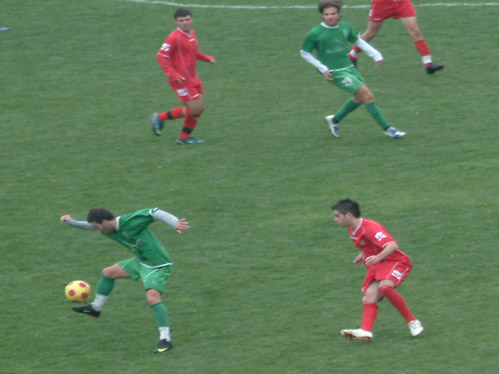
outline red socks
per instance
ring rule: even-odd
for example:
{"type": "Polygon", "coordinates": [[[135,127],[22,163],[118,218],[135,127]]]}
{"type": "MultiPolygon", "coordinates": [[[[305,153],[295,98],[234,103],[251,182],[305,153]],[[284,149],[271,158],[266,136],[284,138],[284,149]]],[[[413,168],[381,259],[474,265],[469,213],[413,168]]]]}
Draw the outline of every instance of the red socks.
{"type": "Polygon", "coordinates": [[[367,331],[371,332],[373,331],[373,327],[377,316],[378,310],[378,305],[375,303],[365,303],[367,304],[363,304],[363,314],[361,326],[360,328],[367,331]]]}
{"type": "Polygon", "coordinates": [[[162,121],[181,118],[188,117],[191,115],[191,110],[187,107],[177,107],[167,112],[159,113],[158,118],[162,121]]]}
{"type": "Polygon", "coordinates": [[[390,302],[399,312],[404,318],[408,322],[412,321],[416,319],[410,310],[406,303],[404,299],[393,287],[387,286],[383,286],[379,288],[379,290],[383,296],[387,298],[390,302]]]}
{"type": "Polygon", "coordinates": [[[161,121],[165,121],[174,119],[185,118],[183,127],[179,137],[179,139],[184,140],[189,137],[196,126],[201,115],[200,113],[196,116],[192,116],[191,111],[188,107],[177,107],[169,111],[160,113],[158,117],[161,121]]]}
{"type": "Polygon", "coordinates": [[[179,139],[183,140],[187,139],[195,128],[198,123],[199,118],[201,114],[196,115],[198,116],[189,116],[185,118],[184,123],[179,139]]]}
{"type": "Polygon", "coordinates": [[[426,68],[432,62],[431,60],[431,56],[430,49],[428,45],[424,39],[414,42],[414,44],[419,53],[423,59],[423,61],[426,68]]]}
{"type": "MultiPolygon", "coordinates": [[[[416,319],[410,310],[402,296],[392,287],[387,286],[379,287],[379,290],[383,296],[387,298],[390,302],[399,312],[404,318],[408,322],[412,321],[416,319]]],[[[360,328],[367,331],[372,332],[375,321],[377,317],[378,309],[377,303],[364,303],[363,306],[363,313],[362,320],[360,328]]]]}

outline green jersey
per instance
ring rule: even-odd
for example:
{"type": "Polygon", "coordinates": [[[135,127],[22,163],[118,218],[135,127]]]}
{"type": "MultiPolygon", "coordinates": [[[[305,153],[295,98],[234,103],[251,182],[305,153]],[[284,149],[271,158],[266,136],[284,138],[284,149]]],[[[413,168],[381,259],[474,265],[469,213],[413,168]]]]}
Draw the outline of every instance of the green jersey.
{"type": "Polygon", "coordinates": [[[327,26],[324,22],[310,30],[301,48],[302,51],[312,53],[315,49],[317,59],[332,71],[346,69],[353,66],[348,56],[350,50],[349,43],[354,43],[359,39],[358,33],[348,22],[340,21],[337,26],[333,27],[327,26]]]}
{"type": "Polygon", "coordinates": [[[147,267],[160,267],[171,264],[171,260],[169,254],[150,229],[149,225],[156,220],[151,214],[155,209],[143,209],[130,214],[124,215],[117,217],[117,230],[110,234],[102,233],[102,234],[114,240],[127,248],[136,255],[141,264],[147,267]]]}

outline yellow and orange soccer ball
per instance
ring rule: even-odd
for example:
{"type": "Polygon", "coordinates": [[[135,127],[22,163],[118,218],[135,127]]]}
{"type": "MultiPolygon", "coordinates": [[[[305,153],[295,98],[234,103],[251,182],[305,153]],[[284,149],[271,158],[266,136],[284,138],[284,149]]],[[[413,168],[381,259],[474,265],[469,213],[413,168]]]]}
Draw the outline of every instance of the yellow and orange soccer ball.
{"type": "Polygon", "coordinates": [[[68,300],[79,303],[86,301],[90,297],[91,289],[90,285],[84,281],[79,280],[75,280],[67,284],[65,288],[65,294],[68,300]]]}

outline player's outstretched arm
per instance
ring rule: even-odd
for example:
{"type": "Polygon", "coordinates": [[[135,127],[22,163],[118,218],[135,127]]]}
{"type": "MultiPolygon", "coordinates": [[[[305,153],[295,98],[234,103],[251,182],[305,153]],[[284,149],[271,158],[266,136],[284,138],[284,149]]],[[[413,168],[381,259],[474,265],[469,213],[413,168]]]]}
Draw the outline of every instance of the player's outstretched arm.
{"type": "Polygon", "coordinates": [[[214,64],[216,60],[215,57],[199,52],[198,51],[197,58],[197,59],[204,62],[208,62],[212,64],[214,64]]]}
{"type": "Polygon", "coordinates": [[[179,220],[178,218],[169,213],[158,208],[156,208],[151,211],[151,215],[152,215],[154,219],[162,221],[168,224],[176,230],[180,234],[185,230],[189,229],[189,224],[185,218],[179,220]]]}
{"type": "Polygon", "coordinates": [[[382,54],[368,43],[361,38],[359,37],[356,43],[355,44],[366,53],[369,57],[373,58],[376,63],[377,66],[380,66],[383,62],[383,58],[382,54]]]}
{"type": "Polygon", "coordinates": [[[306,51],[300,50],[300,53],[303,59],[315,67],[320,73],[324,75],[325,73],[329,71],[329,68],[325,65],[320,62],[312,53],[306,51]]]}
{"type": "Polygon", "coordinates": [[[96,230],[96,229],[93,225],[88,222],[84,221],[77,221],[73,219],[70,215],[64,215],[60,218],[61,222],[62,222],[74,227],[75,227],[88,230],[96,230]]]}

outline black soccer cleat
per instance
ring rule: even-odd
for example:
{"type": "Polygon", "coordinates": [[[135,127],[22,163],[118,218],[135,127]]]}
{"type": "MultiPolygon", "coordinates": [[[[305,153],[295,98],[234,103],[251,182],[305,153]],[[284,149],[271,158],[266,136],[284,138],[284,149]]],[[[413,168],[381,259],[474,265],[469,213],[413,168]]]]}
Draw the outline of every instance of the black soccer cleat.
{"type": "Polygon", "coordinates": [[[172,342],[165,339],[159,341],[158,345],[154,351],[154,353],[161,353],[169,350],[173,348],[172,342]]]}
{"type": "Polygon", "coordinates": [[[91,305],[85,305],[87,306],[77,307],[72,307],[72,310],[78,313],[85,314],[90,316],[94,318],[98,318],[99,317],[101,312],[99,311],[94,310],[91,305]]]}
{"type": "Polygon", "coordinates": [[[443,69],[444,67],[444,65],[437,64],[433,63],[430,63],[425,69],[428,75],[429,74],[433,74],[438,71],[443,69]]]}

